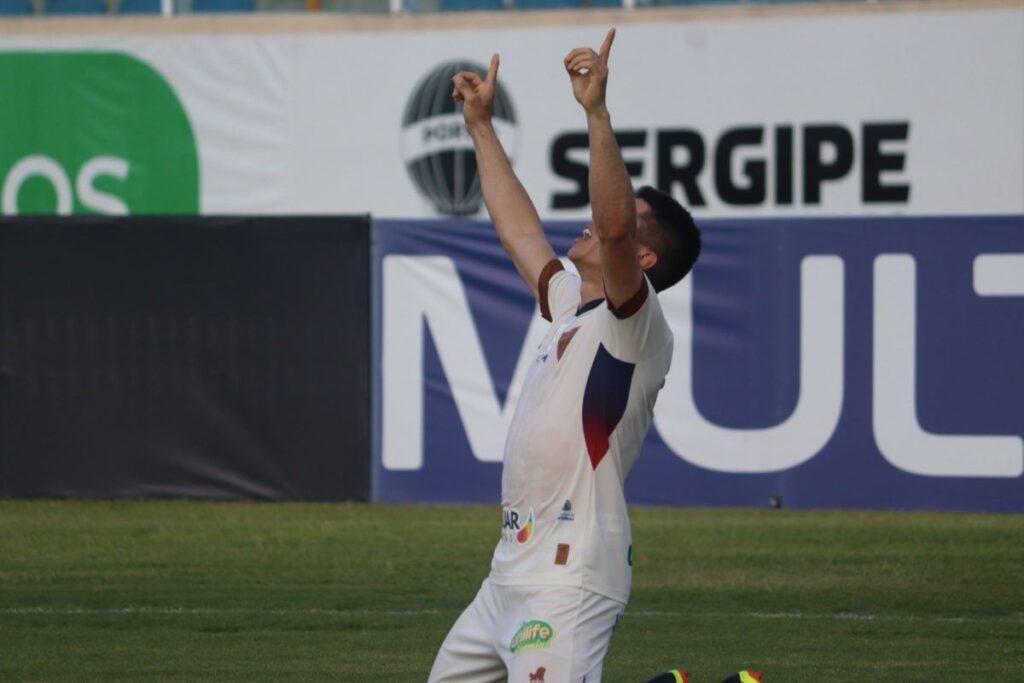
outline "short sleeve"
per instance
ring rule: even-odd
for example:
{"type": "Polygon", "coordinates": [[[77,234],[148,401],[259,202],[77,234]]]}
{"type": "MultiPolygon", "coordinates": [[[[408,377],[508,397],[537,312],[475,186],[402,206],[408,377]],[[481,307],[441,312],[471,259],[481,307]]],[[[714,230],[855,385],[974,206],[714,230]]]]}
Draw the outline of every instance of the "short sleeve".
{"type": "Polygon", "coordinates": [[[621,361],[634,362],[650,357],[659,352],[672,343],[672,334],[664,315],[657,294],[645,276],[643,286],[635,295],[614,310],[609,304],[605,314],[605,330],[603,334],[603,342],[610,354],[621,361]]]}
{"type": "Polygon", "coordinates": [[[566,271],[560,260],[554,259],[543,268],[538,281],[538,298],[542,316],[550,322],[559,317],[567,310],[574,310],[580,304],[580,278],[566,271]]]}

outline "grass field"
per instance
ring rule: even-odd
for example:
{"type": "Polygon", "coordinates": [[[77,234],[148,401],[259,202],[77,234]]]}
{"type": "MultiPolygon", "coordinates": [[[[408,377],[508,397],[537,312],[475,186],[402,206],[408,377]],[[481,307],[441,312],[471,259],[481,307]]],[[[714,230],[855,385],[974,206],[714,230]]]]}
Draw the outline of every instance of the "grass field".
{"type": "MultiPolygon", "coordinates": [[[[0,681],[424,681],[439,642],[486,575],[497,534],[499,511],[480,507],[71,501],[0,501],[0,681]]],[[[605,664],[606,682],[639,683],[671,665],[690,669],[695,683],[712,683],[743,666],[766,672],[765,683],[1005,682],[1024,680],[1024,518],[1017,516],[879,513],[819,513],[767,510],[634,510],[634,594],[605,664]]]]}

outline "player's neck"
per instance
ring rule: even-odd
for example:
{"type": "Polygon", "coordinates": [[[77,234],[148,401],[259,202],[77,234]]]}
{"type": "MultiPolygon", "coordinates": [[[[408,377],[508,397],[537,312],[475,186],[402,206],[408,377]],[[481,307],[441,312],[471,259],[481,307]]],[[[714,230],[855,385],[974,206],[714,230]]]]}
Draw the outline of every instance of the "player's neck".
{"type": "Polygon", "coordinates": [[[596,300],[605,298],[605,293],[603,283],[603,279],[599,276],[592,276],[588,277],[585,273],[581,273],[580,304],[581,306],[596,300]]]}
{"type": "Polygon", "coordinates": [[[580,305],[584,305],[598,299],[604,299],[605,293],[603,278],[603,273],[600,263],[587,258],[571,259],[581,281],[580,296],[580,305]]]}

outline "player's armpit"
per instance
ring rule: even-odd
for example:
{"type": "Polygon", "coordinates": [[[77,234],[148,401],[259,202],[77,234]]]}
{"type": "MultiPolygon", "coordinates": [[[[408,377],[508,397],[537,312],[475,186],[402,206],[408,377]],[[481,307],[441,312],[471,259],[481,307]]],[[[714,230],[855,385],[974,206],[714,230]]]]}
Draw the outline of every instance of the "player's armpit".
{"type": "Polygon", "coordinates": [[[656,293],[648,281],[643,277],[642,291],[637,291],[635,295],[618,307],[608,304],[611,315],[607,316],[603,342],[612,356],[626,362],[635,362],[653,356],[672,343],[672,334],[666,320],[656,293]]]}
{"type": "Polygon", "coordinates": [[[644,280],[633,296],[624,302],[617,306],[613,304],[611,298],[606,295],[606,299],[610,312],[618,319],[623,320],[631,317],[639,311],[647,300],[649,295],[649,290],[648,283],[644,280]]]}

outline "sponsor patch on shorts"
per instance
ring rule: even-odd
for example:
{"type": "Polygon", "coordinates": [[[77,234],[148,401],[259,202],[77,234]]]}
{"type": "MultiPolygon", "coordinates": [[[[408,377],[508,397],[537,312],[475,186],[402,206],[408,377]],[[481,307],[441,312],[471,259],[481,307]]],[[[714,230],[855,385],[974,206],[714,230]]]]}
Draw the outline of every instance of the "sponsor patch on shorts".
{"type": "Polygon", "coordinates": [[[538,649],[548,649],[554,636],[554,630],[548,623],[540,620],[531,620],[523,623],[511,640],[510,649],[514,656],[521,652],[538,649]]]}
{"type": "Polygon", "coordinates": [[[555,565],[566,565],[568,560],[570,548],[569,544],[563,544],[561,543],[557,545],[555,560],[555,565]]]}

